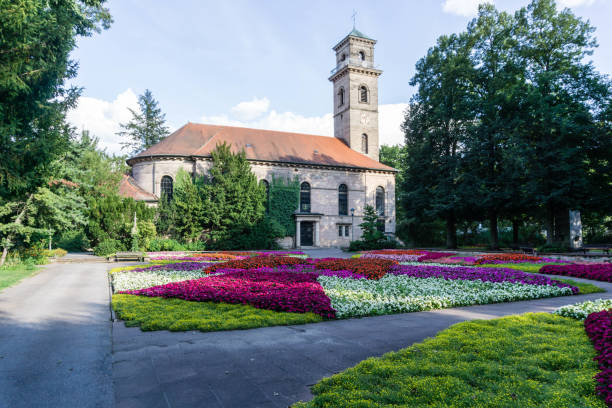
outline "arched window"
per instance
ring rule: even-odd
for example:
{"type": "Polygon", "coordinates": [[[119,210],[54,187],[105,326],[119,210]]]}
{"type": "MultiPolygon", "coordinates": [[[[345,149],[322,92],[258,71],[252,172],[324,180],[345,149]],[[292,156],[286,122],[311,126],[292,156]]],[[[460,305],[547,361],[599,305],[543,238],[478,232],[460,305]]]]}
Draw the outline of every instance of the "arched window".
{"type": "Polygon", "coordinates": [[[338,106],[342,106],[344,104],[345,92],[344,88],[340,88],[338,92],[338,106]]]}
{"type": "Polygon", "coordinates": [[[365,61],[365,53],[362,51],[360,51],[359,54],[361,61],[365,61]]]}
{"type": "Polygon", "coordinates": [[[311,199],[310,195],[311,189],[310,184],[307,182],[303,182],[302,184],[301,182],[300,193],[300,212],[309,213],[311,209],[311,199]]]}
{"type": "Polygon", "coordinates": [[[346,55],[344,52],[341,56],[341,61],[345,61],[346,59],[346,55]]]}
{"type": "Polygon", "coordinates": [[[366,86],[364,85],[363,85],[359,87],[359,101],[362,103],[368,103],[368,90],[366,86]]]}
{"type": "Polygon", "coordinates": [[[162,198],[166,199],[167,201],[171,201],[173,197],[173,179],[169,176],[163,176],[161,180],[161,188],[162,198]]]}
{"type": "Polygon", "coordinates": [[[368,138],[367,134],[363,133],[361,137],[361,147],[362,153],[367,154],[368,154],[368,138]]]}
{"type": "Polygon", "coordinates": [[[376,189],[376,200],[375,198],[376,206],[376,213],[380,216],[384,216],[385,214],[385,192],[383,187],[379,186],[376,189]]]}
{"type": "Polygon", "coordinates": [[[339,215],[348,215],[348,189],[346,184],[341,184],[338,189],[338,197],[339,215]]]}
{"type": "Polygon", "coordinates": [[[268,180],[262,179],[261,182],[265,189],[265,204],[266,212],[268,211],[269,207],[270,191],[270,187],[269,182],[266,181],[268,180]]]}

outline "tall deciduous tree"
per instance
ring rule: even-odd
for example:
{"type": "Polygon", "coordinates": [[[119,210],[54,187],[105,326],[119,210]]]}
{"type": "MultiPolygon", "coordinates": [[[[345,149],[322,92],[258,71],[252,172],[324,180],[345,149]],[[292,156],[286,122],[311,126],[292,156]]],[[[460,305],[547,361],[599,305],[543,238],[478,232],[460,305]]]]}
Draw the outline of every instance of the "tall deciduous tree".
{"type": "Polygon", "coordinates": [[[605,160],[602,154],[610,152],[611,136],[603,121],[610,98],[610,85],[586,59],[597,45],[593,36],[594,28],[588,23],[575,16],[569,9],[558,11],[553,0],[533,0],[528,7],[517,12],[516,17],[521,30],[517,33],[520,56],[524,61],[527,83],[524,100],[520,113],[524,120],[520,135],[528,162],[527,194],[544,209],[548,242],[561,241],[569,242],[567,233],[555,227],[561,218],[567,220],[569,209],[583,209],[591,202],[610,197],[610,155],[605,160]],[[608,185],[607,192],[596,188],[602,181],[608,185]]]}
{"type": "Polygon", "coordinates": [[[418,61],[415,75],[410,84],[419,88],[407,112],[403,127],[405,134],[405,165],[403,171],[402,205],[408,217],[419,221],[428,218],[442,218],[446,224],[446,243],[449,248],[456,248],[456,226],[458,212],[462,211],[462,197],[459,163],[465,141],[474,117],[468,88],[469,80],[473,73],[472,62],[469,57],[470,49],[466,36],[440,36],[436,46],[430,49],[425,57],[418,61]]]}
{"type": "Polygon", "coordinates": [[[117,134],[127,140],[122,143],[122,148],[133,154],[146,149],[156,144],[166,137],[170,133],[165,123],[165,114],[163,114],[151,91],[146,89],[144,94],[140,95],[138,102],[139,106],[138,110],[128,108],[132,115],[132,119],[128,122],[121,125],[121,131],[117,134]]]}

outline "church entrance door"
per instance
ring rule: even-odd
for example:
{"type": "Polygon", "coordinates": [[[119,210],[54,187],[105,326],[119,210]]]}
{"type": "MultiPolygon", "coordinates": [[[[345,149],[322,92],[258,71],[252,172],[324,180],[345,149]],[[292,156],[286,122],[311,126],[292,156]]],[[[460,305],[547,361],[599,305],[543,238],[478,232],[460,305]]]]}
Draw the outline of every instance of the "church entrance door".
{"type": "Polygon", "coordinates": [[[300,240],[301,246],[313,246],[313,238],[314,226],[314,222],[310,221],[302,221],[300,227],[300,240]]]}

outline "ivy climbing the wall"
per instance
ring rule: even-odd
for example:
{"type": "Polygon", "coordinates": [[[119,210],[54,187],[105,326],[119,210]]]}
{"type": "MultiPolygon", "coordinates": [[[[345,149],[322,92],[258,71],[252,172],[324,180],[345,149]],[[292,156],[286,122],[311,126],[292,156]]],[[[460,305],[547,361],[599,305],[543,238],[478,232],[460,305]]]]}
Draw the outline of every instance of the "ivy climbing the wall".
{"type": "Polygon", "coordinates": [[[285,228],[285,236],[295,236],[295,221],[293,215],[298,208],[300,187],[298,179],[294,178],[293,180],[273,177],[270,186],[268,209],[268,216],[276,221],[285,228]]]}

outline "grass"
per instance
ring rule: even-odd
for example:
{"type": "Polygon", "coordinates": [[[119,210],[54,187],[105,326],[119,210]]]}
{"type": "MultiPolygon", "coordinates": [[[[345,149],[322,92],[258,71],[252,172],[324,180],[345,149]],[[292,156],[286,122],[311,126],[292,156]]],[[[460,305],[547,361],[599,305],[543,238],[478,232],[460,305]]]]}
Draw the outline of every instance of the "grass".
{"type": "Polygon", "coordinates": [[[170,299],[120,294],[115,294],[112,299],[112,305],[119,318],[125,321],[126,326],[131,327],[139,326],[143,331],[162,330],[178,331],[199,330],[203,332],[254,328],[272,326],[301,324],[319,322],[323,320],[321,316],[311,313],[290,313],[259,309],[248,305],[207,302],[194,302],[177,299],[170,299]]]}
{"type": "MultiPolygon", "coordinates": [[[[539,270],[545,265],[559,265],[555,263],[533,264],[524,263],[522,264],[496,264],[476,265],[479,267],[493,268],[500,267],[514,269],[529,273],[539,273],[539,270]]],[[[571,285],[579,288],[580,291],[579,294],[586,294],[606,292],[607,291],[593,284],[579,282],[569,279],[555,277],[554,279],[571,285]]]]}
{"type": "Polygon", "coordinates": [[[314,400],[296,404],[293,408],[335,407],[389,407],[393,406],[414,407],[494,408],[503,407],[523,408],[532,407],[605,407],[605,403],[596,395],[593,377],[598,371],[593,358],[596,353],[584,330],[582,323],[574,319],[543,313],[513,316],[492,320],[461,323],[439,333],[436,337],[399,351],[386,354],[379,358],[370,358],[341,373],[325,379],[313,387],[314,400]]]}
{"type": "Polygon", "coordinates": [[[23,279],[33,275],[39,270],[34,264],[30,263],[19,263],[19,264],[7,266],[3,266],[0,270],[0,291],[6,288],[14,285],[19,282],[23,279]]]}

